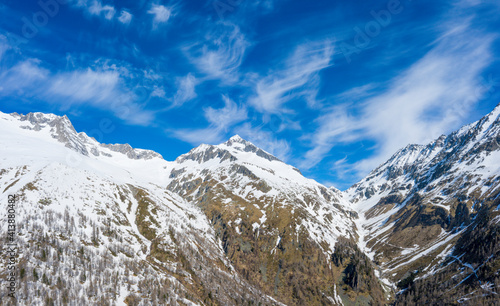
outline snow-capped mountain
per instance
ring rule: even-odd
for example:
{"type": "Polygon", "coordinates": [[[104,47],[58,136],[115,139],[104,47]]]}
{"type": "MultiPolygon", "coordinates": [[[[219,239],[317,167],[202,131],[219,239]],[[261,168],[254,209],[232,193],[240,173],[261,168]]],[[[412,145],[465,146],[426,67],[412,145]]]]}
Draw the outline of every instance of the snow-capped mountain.
{"type": "MultiPolygon", "coordinates": [[[[500,106],[483,119],[426,145],[409,145],[344,193],[302,176],[300,171],[238,136],[218,145],[201,145],[173,161],[166,161],[158,153],[118,144],[102,144],[85,134],[76,132],[67,117],[40,113],[0,115],[0,206],[6,212],[9,196],[16,195],[16,242],[21,253],[17,262],[18,302],[24,305],[80,305],[85,303],[120,305],[345,305],[411,304],[434,303],[441,299],[447,303],[467,302],[471,299],[488,302],[494,299],[499,280],[500,130],[500,106]]],[[[0,290],[1,305],[10,303],[5,285],[0,290]]],[[[8,264],[2,260],[0,267],[1,280],[5,279],[8,264]]],[[[0,231],[7,236],[7,220],[2,216],[0,231]]],[[[4,254],[9,246],[2,244],[4,254]]]]}
{"type": "Polygon", "coordinates": [[[299,263],[309,267],[318,264],[327,265],[339,236],[355,237],[355,229],[353,221],[356,215],[342,196],[340,191],[326,188],[313,180],[304,178],[299,170],[283,162],[238,136],[234,136],[226,142],[217,146],[202,145],[177,158],[171,168],[167,189],[178,194],[187,201],[199,206],[212,223],[222,242],[223,247],[229,259],[241,268],[241,273],[258,285],[266,293],[277,296],[283,301],[289,304],[328,302],[340,294],[331,286],[335,281],[329,268],[297,270],[299,263]],[[298,283],[302,279],[306,279],[322,291],[320,297],[309,292],[298,283]],[[297,276],[287,280],[292,273],[297,276]],[[282,285],[286,280],[289,284],[282,285]]]}
{"type": "MultiPolygon", "coordinates": [[[[80,305],[87,303],[136,304],[199,304],[203,301],[216,300],[224,304],[230,304],[236,300],[246,299],[264,303],[274,303],[272,299],[240,277],[226,257],[210,223],[199,208],[166,189],[165,173],[171,163],[163,160],[159,154],[145,150],[132,149],[127,145],[102,145],[82,133],[76,133],[68,119],[49,114],[34,113],[25,116],[0,114],[0,182],[2,207],[6,208],[8,195],[16,195],[18,199],[16,209],[17,235],[16,242],[21,253],[18,263],[18,275],[19,285],[17,297],[20,304],[35,305],[46,303],[80,305]]],[[[2,286],[2,302],[8,302],[6,287],[2,286]]],[[[2,217],[2,233],[7,233],[7,221],[2,217]]],[[[4,261],[1,270],[6,271],[4,261]]]]}
{"type": "Polygon", "coordinates": [[[39,131],[43,130],[51,135],[55,139],[62,143],[67,147],[83,155],[88,156],[91,154],[95,156],[104,155],[112,158],[111,154],[102,148],[106,148],[111,151],[125,154],[128,158],[135,159],[144,159],[161,158],[161,155],[153,151],[149,150],[133,149],[129,144],[100,144],[95,139],[88,136],[84,132],[77,133],[68,118],[65,116],[60,117],[53,114],[34,113],[30,113],[26,115],[20,115],[15,112],[12,116],[22,122],[30,123],[19,127],[30,130],[39,131]],[[48,127],[49,129],[44,129],[48,127]]]}
{"type": "MultiPolygon", "coordinates": [[[[0,184],[2,205],[6,205],[9,194],[18,196],[17,220],[19,224],[17,241],[21,250],[34,250],[21,255],[19,270],[23,270],[18,298],[26,304],[61,303],[74,300],[76,305],[107,300],[115,304],[155,303],[162,304],[202,304],[211,303],[232,304],[251,303],[278,304],[282,301],[292,305],[308,301],[312,303],[340,301],[329,262],[337,239],[341,236],[354,237],[353,212],[338,190],[329,189],[314,181],[303,177],[299,171],[237,136],[218,146],[201,145],[170,163],[154,152],[132,148],[128,145],[104,145],[83,133],[77,133],[68,119],[50,114],[32,113],[26,115],[0,113],[0,184]],[[315,287],[314,292],[300,285],[305,279],[315,287]]],[[[8,229],[3,221],[2,233],[8,229]]]]}
{"type": "MultiPolygon", "coordinates": [[[[286,210],[296,222],[290,225],[290,230],[298,234],[304,230],[317,244],[325,246],[325,252],[332,253],[337,237],[353,235],[352,211],[344,200],[340,191],[327,188],[313,180],[305,178],[298,169],[284,163],[275,157],[236,135],[224,143],[216,146],[202,145],[177,158],[170,171],[168,189],[203,208],[210,203],[221,204],[221,210],[226,206],[239,208],[232,217],[237,224],[241,222],[258,235],[269,230],[269,224],[274,217],[283,218],[274,211],[286,210]]],[[[279,241],[281,236],[276,232],[272,240],[279,241]]],[[[241,226],[234,226],[237,233],[241,226]]]]}
{"type": "MultiPolygon", "coordinates": [[[[360,244],[382,271],[382,278],[395,282],[409,276],[425,279],[453,262],[464,268],[465,263],[458,260],[465,254],[458,251],[463,249],[457,243],[464,243],[460,239],[480,223],[484,232],[498,227],[498,207],[500,200],[500,104],[489,114],[477,122],[470,124],[447,136],[442,136],[427,145],[409,145],[396,153],[387,161],[345,192],[346,197],[353,203],[353,207],[359,214],[360,218],[357,222],[361,237],[360,244]],[[410,275],[407,271],[419,271],[414,275],[410,275]],[[489,221],[485,222],[485,216],[489,221]]],[[[472,273],[476,273],[476,268],[487,261],[494,266],[499,264],[498,250],[487,250],[488,255],[480,262],[468,263],[471,267],[461,271],[461,275],[454,275],[455,281],[448,284],[450,289],[472,273]]],[[[475,295],[488,294],[489,290],[478,290],[475,295]]],[[[488,280],[494,284],[494,277],[488,280]]],[[[494,273],[498,274],[498,268],[494,273]]]]}

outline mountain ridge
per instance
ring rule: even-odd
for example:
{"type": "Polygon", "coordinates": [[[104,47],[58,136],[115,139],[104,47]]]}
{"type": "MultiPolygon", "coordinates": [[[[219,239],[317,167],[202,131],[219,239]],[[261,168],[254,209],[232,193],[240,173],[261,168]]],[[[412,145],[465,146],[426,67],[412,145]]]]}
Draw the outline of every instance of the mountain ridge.
{"type": "MultiPolygon", "coordinates": [[[[19,215],[27,226],[21,228],[20,244],[40,251],[23,259],[22,267],[34,272],[25,281],[23,300],[38,304],[51,299],[63,303],[56,291],[83,302],[98,302],[97,296],[103,294],[116,303],[134,305],[143,299],[145,292],[159,291],[154,303],[221,304],[261,303],[274,305],[329,304],[382,304],[392,301],[396,303],[419,304],[437,299],[442,289],[448,291],[447,302],[483,297],[484,302],[494,296],[500,264],[497,247],[500,199],[500,105],[481,119],[446,136],[441,136],[427,145],[407,145],[344,193],[302,176],[300,171],[237,135],[218,145],[201,145],[171,161],[166,161],[156,152],[133,148],[127,144],[102,145],[84,133],[78,133],[66,116],[38,113],[24,115],[0,113],[0,141],[6,145],[0,151],[0,188],[3,197],[15,192],[25,204],[19,215]],[[89,273],[93,270],[91,262],[110,263],[122,285],[115,290],[104,286],[112,295],[105,294],[93,283],[105,281],[100,275],[80,276],[80,282],[70,284],[93,294],[86,298],[79,296],[62,283],[55,290],[48,285],[62,275],[48,268],[61,253],[89,273]],[[126,269],[117,268],[126,264],[134,269],[148,271],[146,275],[130,277],[126,269]],[[477,238],[485,242],[483,250],[478,253],[468,250],[477,238]],[[43,228],[57,247],[44,243],[43,228]],[[28,288],[37,288],[44,293],[30,296],[28,288]],[[47,280],[40,281],[37,270],[44,271],[47,280]],[[119,246],[119,241],[127,241],[129,247],[119,246]],[[426,289],[427,294],[414,296],[426,289]],[[36,222],[39,212],[43,218],[36,222]],[[58,250],[65,246],[68,252],[58,250]]],[[[72,270],[64,262],[60,267],[72,270]]]]}

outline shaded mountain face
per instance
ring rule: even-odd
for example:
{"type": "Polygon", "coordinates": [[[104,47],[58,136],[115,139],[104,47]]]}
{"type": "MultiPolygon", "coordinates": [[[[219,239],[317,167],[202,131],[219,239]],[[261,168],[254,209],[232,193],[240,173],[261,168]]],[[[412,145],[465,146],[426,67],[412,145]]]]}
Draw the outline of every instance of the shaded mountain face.
{"type": "MultiPolygon", "coordinates": [[[[500,170],[500,106],[481,120],[424,146],[410,145],[396,153],[393,157],[345,192],[326,187],[301,175],[300,171],[238,136],[218,145],[202,145],[170,162],[155,152],[118,144],[101,144],[84,133],[76,132],[67,117],[38,113],[25,115],[0,113],[0,173],[1,207],[7,209],[8,195],[16,195],[16,242],[20,250],[30,250],[19,255],[17,300],[22,304],[41,304],[216,305],[357,305],[448,303],[473,301],[488,303],[495,297],[500,265],[498,254],[500,170]]],[[[0,288],[1,304],[8,300],[6,288],[0,288]]],[[[0,262],[0,276],[7,276],[6,262],[0,262]]],[[[1,223],[1,233],[7,235],[7,223],[1,223]]]]}
{"type": "Polygon", "coordinates": [[[403,293],[404,304],[412,302],[406,298],[411,294],[416,304],[433,301],[429,294],[433,290],[434,301],[445,298],[442,293],[447,292],[450,304],[463,297],[476,299],[484,295],[484,299],[492,298],[492,293],[484,284],[498,286],[498,269],[500,265],[498,250],[498,206],[500,202],[500,105],[495,110],[477,122],[466,126],[447,136],[442,136],[427,145],[410,145],[399,151],[385,163],[373,171],[364,179],[345,192],[346,196],[360,216],[357,222],[361,237],[360,244],[380,269],[382,279],[395,283],[401,282],[400,289],[408,287],[414,277],[419,279],[418,286],[403,293]],[[458,284],[468,278],[469,294],[458,284]],[[476,269],[490,269],[480,277],[476,269]],[[430,284],[436,285],[426,293],[424,286],[430,284]],[[430,300],[418,300],[415,295],[425,296],[430,300]],[[471,255],[481,249],[481,254],[471,255]],[[419,294],[414,293],[416,287],[419,294]]]}

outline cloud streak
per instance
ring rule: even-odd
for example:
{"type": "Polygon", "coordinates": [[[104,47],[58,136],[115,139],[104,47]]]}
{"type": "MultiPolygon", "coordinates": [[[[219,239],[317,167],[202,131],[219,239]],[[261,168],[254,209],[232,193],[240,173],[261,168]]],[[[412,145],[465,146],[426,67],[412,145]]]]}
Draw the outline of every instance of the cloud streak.
{"type": "Polygon", "coordinates": [[[119,69],[100,69],[98,70],[89,68],[85,70],[78,70],[60,73],[53,75],[48,83],[48,87],[45,94],[48,100],[67,101],[66,103],[62,104],[64,108],[68,108],[72,104],[82,104],[91,105],[98,108],[110,110],[118,117],[132,124],[143,125],[150,125],[154,117],[154,112],[145,109],[137,103],[139,97],[131,90],[127,87],[119,69]]]}
{"type": "Polygon", "coordinates": [[[148,14],[154,15],[153,16],[153,28],[155,28],[156,29],[159,25],[163,23],[167,23],[172,16],[173,12],[173,8],[162,5],[156,4],[152,4],[151,8],[148,10],[148,14]]]}
{"type": "Polygon", "coordinates": [[[197,95],[195,91],[195,87],[198,82],[196,78],[190,73],[188,75],[182,78],[178,78],[176,82],[176,87],[178,88],[173,100],[173,107],[178,107],[183,105],[184,103],[197,97],[197,95]]]}
{"type": "Polygon", "coordinates": [[[122,10],[120,16],[119,15],[118,20],[122,23],[127,25],[130,24],[131,21],[133,16],[131,13],[125,10],[122,10]]]}
{"type": "Polygon", "coordinates": [[[273,114],[287,111],[283,107],[284,104],[294,98],[299,97],[305,98],[309,105],[314,105],[319,85],[318,72],[330,66],[333,53],[333,46],[329,40],[324,42],[308,43],[298,46],[290,58],[286,61],[284,69],[270,73],[269,75],[258,80],[255,85],[255,96],[250,99],[250,103],[259,111],[264,113],[273,114]]]}
{"type": "Polygon", "coordinates": [[[348,103],[333,107],[325,114],[317,118],[318,130],[308,136],[313,147],[306,154],[301,166],[307,168],[315,166],[336,146],[350,144],[362,140],[372,140],[377,143],[375,155],[351,165],[359,178],[378,165],[400,148],[410,143],[426,143],[446,132],[458,127],[468,115],[468,111],[478,102],[483,85],[479,82],[482,71],[492,62],[491,45],[495,37],[491,35],[481,35],[473,30],[467,23],[460,27],[454,27],[441,35],[429,52],[406,70],[389,82],[388,90],[375,94],[368,92],[375,86],[369,85],[359,90],[352,90],[341,95],[342,100],[361,101],[354,107],[348,103]]]}
{"type": "Polygon", "coordinates": [[[41,65],[41,61],[36,59],[26,59],[3,71],[0,75],[0,96],[14,96],[41,100],[47,103],[60,105],[61,109],[66,109],[78,105],[88,105],[113,112],[117,117],[131,124],[146,125],[151,124],[155,112],[144,109],[138,102],[138,97],[132,90],[128,88],[125,79],[128,73],[127,69],[114,66],[109,67],[105,66],[95,68],[79,69],[53,73],[41,65]]]}
{"type": "Polygon", "coordinates": [[[199,71],[205,74],[208,79],[217,79],[226,84],[232,84],[236,82],[240,79],[239,68],[242,63],[246,49],[251,45],[240,31],[239,27],[233,24],[227,23],[218,23],[217,29],[208,34],[204,43],[195,43],[185,48],[187,56],[193,64],[197,67],[199,71]]]}
{"type": "Polygon", "coordinates": [[[102,17],[108,20],[112,20],[115,15],[116,11],[115,7],[109,4],[104,4],[99,0],[75,0],[70,2],[74,7],[82,9],[89,15],[102,17]]]}

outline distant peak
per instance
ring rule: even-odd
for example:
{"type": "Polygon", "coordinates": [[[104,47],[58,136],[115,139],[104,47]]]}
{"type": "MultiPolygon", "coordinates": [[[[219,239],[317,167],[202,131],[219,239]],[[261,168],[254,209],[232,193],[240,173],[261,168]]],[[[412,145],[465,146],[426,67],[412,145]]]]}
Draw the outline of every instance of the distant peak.
{"type": "Polygon", "coordinates": [[[237,134],[236,134],[230,138],[230,140],[239,141],[239,140],[243,140],[244,139],[237,134]]]}
{"type": "Polygon", "coordinates": [[[259,149],[252,143],[244,139],[238,135],[237,134],[233,136],[232,136],[229,140],[221,144],[221,145],[234,148],[237,149],[242,149],[249,148],[246,150],[254,150],[259,149]]]}
{"type": "Polygon", "coordinates": [[[110,153],[100,151],[98,147],[106,148],[114,152],[122,153],[131,159],[142,159],[146,160],[154,158],[158,158],[163,159],[159,153],[150,150],[136,149],[127,144],[102,144],[97,142],[94,138],[90,137],[85,133],[77,133],[72,124],[69,118],[65,115],[59,116],[51,113],[31,112],[25,115],[16,113],[11,113],[10,115],[20,121],[25,122],[29,122],[32,126],[28,125],[21,127],[24,129],[39,131],[45,128],[49,129],[52,136],[67,147],[86,156],[92,155],[97,156],[101,154],[111,157],[110,153]]]}
{"type": "Polygon", "coordinates": [[[229,140],[221,144],[230,147],[254,147],[256,146],[252,143],[244,139],[238,135],[237,134],[233,136],[229,139],[229,140]],[[234,146],[236,145],[234,144],[240,144],[238,145],[234,146]]]}
{"type": "Polygon", "coordinates": [[[228,143],[249,143],[237,134],[233,136],[228,140],[228,143]]]}

